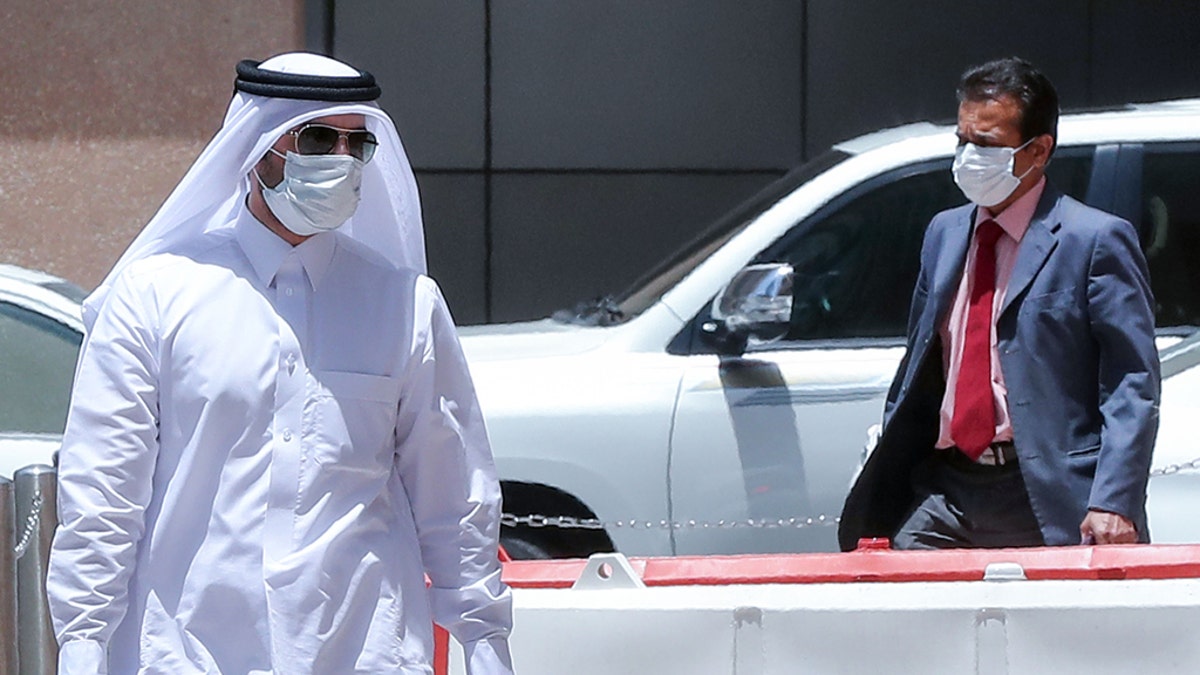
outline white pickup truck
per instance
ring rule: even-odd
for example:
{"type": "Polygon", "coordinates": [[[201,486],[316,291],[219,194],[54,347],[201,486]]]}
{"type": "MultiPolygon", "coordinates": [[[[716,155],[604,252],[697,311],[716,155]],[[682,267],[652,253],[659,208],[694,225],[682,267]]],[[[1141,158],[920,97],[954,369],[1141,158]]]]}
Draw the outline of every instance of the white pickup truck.
{"type": "MultiPolygon", "coordinates": [[[[906,317],[924,229],[935,212],[965,202],[949,175],[956,139],[951,127],[916,124],[853,139],[788,174],[716,224],[621,295],[596,300],[542,321],[466,328],[461,331],[504,485],[506,521],[502,540],[515,558],[569,556],[614,549],[636,556],[837,550],[834,526],[870,428],[880,420],[885,392],[902,355],[906,317]]],[[[1047,173],[1062,191],[1135,222],[1142,236],[1151,271],[1165,375],[1162,425],[1151,484],[1150,523],[1155,541],[1200,541],[1199,446],[1187,423],[1200,412],[1200,369],[1189,337],[1200,322],[1200,100],[1183,100],[1062,117],[1058,147],[1047,173]]]]}
{"type": "MultiPolygon", "coordinates": [[[[596,300],[543,321],[464,328],[462,335],[491,436],[505,495],[504,544],[515,557],[571,556],[606,550],[645,555],[836,550],[834,524],[903,349],[904,324],[924,229],[933,213],[964,201],[950,178],[953,129],[918,123],[853,139],[791,172],[718,222],[620,296],[596,300]]],[[[1200,352],[1189,338],[1200,322],[1200,98],[1064,116],[1050,178],[1067,193],[1130,219],[1140,228],[1151,271],[1164,372],[1162,419],[1150,489],[1150,521],[1154,541],[1200,542],[1200,448],[1190,424],[1200,413],[1200,352]]],[[[30,463],[50,463],[59,442],[81,330],[78,288],[48,275],[0,264],[0,474],[30,463]]]]}

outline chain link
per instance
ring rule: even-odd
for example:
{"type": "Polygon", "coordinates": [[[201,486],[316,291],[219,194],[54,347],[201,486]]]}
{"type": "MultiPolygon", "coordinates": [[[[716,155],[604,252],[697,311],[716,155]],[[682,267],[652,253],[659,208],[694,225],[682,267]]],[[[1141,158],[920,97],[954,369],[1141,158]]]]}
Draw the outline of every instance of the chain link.
{"type": "Polygon", "coordinates": [[[753,528],[758,529],[823,527],[836,526],[841,518],[827,516],[823,514],[815,517],[796,517],[773,519],[738,519],[710,521],[699,521],[695,520],[679,521],[630,519],[626,520],[604,521],[593,518],[577,518],[569,516],[549,516],[542,514],[519,515],[504,513],[501,517],[501,525],[511,527],[524,525],[533,528],[555,527],[565,529],[587,529],[596,530],[619,529],[710,529],[753,528]]]}
{"type": "Polygon", "coordinates": [[[19,538],[19,542],[14,549],[15,559],[19,560],[25,553],[28,548],[34,532],[38,527],[40,510],[42,503],[42,496],[40,490],[34,492],[30,513],[29,513],[25,522],[22,534],[19,538]]]}
{"type": "Polygon", "coordinates": [[[1170,464],[1158,469],[1153,469],[1150,473],[1150,477],[1163,476],[1171,475],[1182,471],[1200,469],[1200,457],[1187,462],[1176,464],[1170,464]]]}

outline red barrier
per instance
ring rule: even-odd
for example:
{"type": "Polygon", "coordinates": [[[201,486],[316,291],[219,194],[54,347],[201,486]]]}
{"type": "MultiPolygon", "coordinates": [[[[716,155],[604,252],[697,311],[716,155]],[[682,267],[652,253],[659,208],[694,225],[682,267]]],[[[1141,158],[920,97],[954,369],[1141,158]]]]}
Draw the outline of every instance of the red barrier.
{"type": "MultiPolygon", "coordinates": [[[[1000,562],[1020,564],[1029,580],[1068,579],[1159,579],[1200,577],[1200,545],[1122,545],[1042,548],[935,551],[896,551],[864,547],[852,553],[834,553],[637,558],[629,560],[647,586],[940,581],[982,581],[987,565],[1000,562]]],[[[573,585],[587,563],[584,559],[540,561],[518,561],[504,564],[503,581],[516,588],[567,588],[573,585]]]]}
{"type": "MultiPolygon", "coordinates": [[[[1015,563],[1021,566],[1028,580],[1092,580],[1200,578],[1200,545],[1135,545],[992,549],[964,549],[940,551],[892,551],[884,540],[864,540],[853,553],[832,553],[631,558],[630,564],[647,586],[844,583],[863,582],[898,582],[981,581],[989,563],[1015,563]]],[[[509,561],[503,552],[503,580],[514,588],[570,588],[588,563],[585,559],[534,561],[509,561]]],[[[447,675],[449,634],[435,625],[435,675],[447,675]]]]}
{"type": "Polygon", "coordinates": [[[448,631],[435,623],[434,628],[434,644],[433,667],[434,675],[448,675],[449,669],[449,648],[450,636],[448,631]]]}

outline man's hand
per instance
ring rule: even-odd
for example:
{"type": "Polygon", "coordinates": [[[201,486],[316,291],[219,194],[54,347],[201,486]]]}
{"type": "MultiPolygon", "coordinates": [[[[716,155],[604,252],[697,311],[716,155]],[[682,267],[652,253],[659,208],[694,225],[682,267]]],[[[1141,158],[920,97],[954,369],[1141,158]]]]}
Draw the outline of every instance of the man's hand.
{"type": "Polygon", "coordinates": [[[1080,527],[1081,539],[1082,543],[1107,544],[1122,544],[1137,543],[1137,530],[1133,523],[1122,515],[1105,511],[1089,510],[1080,527]]]}

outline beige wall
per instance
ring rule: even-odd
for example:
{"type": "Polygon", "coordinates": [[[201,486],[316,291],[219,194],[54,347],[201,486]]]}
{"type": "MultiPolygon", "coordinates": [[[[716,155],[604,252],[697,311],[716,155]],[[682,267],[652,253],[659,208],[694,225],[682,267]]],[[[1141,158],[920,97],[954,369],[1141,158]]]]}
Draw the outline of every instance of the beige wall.
{"type": "Polygon", "coordinates": [[[95,286],[177,182],[219,125],[231,93],[235,63],[242,58],[260,58],[303,47],[303,0],[35,0],[15,0],[0,6],[0,260],[55,273],[90,289],[95,286]]]}

